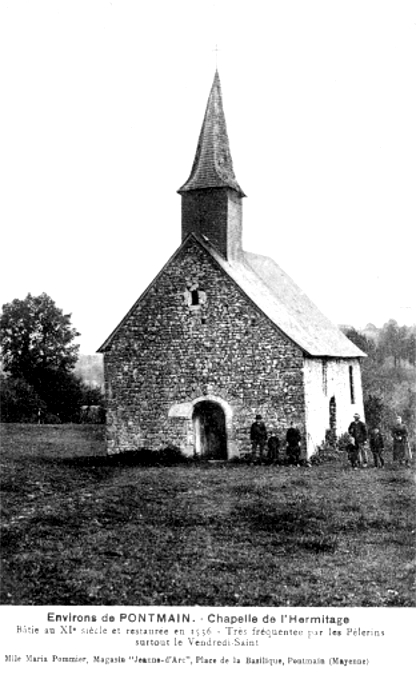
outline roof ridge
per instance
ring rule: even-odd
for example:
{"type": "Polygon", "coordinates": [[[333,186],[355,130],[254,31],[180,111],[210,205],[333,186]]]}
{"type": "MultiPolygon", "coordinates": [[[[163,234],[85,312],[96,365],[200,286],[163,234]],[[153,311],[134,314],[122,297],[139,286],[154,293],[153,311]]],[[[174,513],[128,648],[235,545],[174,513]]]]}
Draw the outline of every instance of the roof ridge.
{"type": "Polygon", "coordinates": [[[338,327],[329,320],[280,266],[271,257],[244,251],[242,260],[227,261],[220,254],[210,240],[192,232],[184,240],[165,264],[103,344],[97,351],[102,352],[107,350],[115,336],[166,269],[183,250],[189,241],[193,240],[203,248],[252,303],[268,318],[280,333],[282,333],[311,357],[359,358],[367,355],[347,338],[338,327]],[[254,258],[271,261],[273,269],[261,274],[254,264],[254,258]],[[248,260],[252,255],[253,261],[248,260]],[[265,277],[269,276],[268,282],[265,277]]]}

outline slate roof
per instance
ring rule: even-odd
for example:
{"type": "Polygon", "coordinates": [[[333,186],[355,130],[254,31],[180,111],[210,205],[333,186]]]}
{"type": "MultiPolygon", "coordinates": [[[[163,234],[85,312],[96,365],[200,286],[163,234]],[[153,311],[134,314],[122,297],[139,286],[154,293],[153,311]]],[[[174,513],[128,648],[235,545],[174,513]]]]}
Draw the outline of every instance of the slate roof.
{"type": "Polygon", "coordinates": [[[366,357],[365,353],[346,337],[339,328],[323,315],[317,307],[287,274],[270,257],[244,252],[242,261],[227,261],[212,247],[203,242],[216,261],[250,299],[273,323],[308,355],[318,357],[347,358],[366,357]]]}
{"type": "Polygon", "coordinates": [[[237,191],[241,198],[245,196],[238,183],[234,173],[223,106],[220,81],[218,71],[216,71],[208,100],[194,160],[190,175],[185,184],[177,191],[181,194],[190,190],[218,187],[229,187],[237,191]]]}
{"type": "MultiPolygon", "coordinates": [[[[276,327],[302,349],[305,354],[315,357],[352,358],[367,356],[349,340],[336,325],[329,321],[294,282],[271,258],[255,254],[243,252],[241,258],[228,260],[222,257],[206,237],[201,238],[192,232],[183,242],[149,287],[150,288],[167,267],[179,254],[191,236],[202,246],[222,269],[237,285],[252,303],[261,310],[276,327]]],[[[208,101],[191,173],[187,181],[178,192],[182,193],[193,190],[217,187],[228,187],[237,191],[241,197],[245,196],[237,182],[234,174],[223,108],[220,82],[218,72],[216,71],[208,101]]],[[[147,293],[148,288],[98,351],[102,352],[106,350],[125,322],[147,293]]]]}
{"type": "Polygon", "coordinates": [[[115,336],[131,314],[144,298],[149,290],[166,268],[180,253],[191,237],[202,246],[220,267],[237,285],[254,305],[260,309],[276,327],[302,349],[307,355],[316,357],[349,358],[365,357],[366,355],[348,339],[336,325],[329,321],[285,272],[270,257],[244,252],[242,261],[226,261],[205,237],[204,241],[194,234],[190,234],[173,255],[116,328],[97,351],[102,352],[107,350],[115,336]]]}

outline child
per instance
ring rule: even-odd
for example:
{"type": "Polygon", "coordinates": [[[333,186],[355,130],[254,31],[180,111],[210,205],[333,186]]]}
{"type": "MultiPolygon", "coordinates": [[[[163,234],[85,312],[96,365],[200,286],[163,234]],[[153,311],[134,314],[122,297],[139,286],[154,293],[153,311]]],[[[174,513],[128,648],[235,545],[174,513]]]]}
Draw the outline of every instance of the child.
{"type": "Polygon", "coordinates": [[[372,431],[370,435],[370,448],[372,452],[374,461],[374,465],[377,469],[377,466],[384,467],[384,460],[383,456],[384,448],[384,440],[382,435],[378,427],[375,427],[372,431]]]}
{"type": "Polygon", "coordinates": [[[278,437],[274,435],[269,437],[267,442],[268,450],[268,458],[269,462],[273,463],[277,463],[279,459],[279,452],[280,442],[278,437]]]}
{"type": "Polygon", "coordinates": [[[359,448],[355,444],[354,438],[350,436],[349,442],[346,447],[348,458],[351,464],[352,468],[357,469],[359,465],[360,461],[360,453],[359,448]]]}

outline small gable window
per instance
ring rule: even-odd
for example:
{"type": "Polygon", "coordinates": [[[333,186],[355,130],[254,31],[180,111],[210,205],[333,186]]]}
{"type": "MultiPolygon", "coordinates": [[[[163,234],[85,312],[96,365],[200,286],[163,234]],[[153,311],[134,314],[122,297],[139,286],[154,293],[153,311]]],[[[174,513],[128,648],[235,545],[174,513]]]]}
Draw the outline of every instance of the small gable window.
{"type": "Polygon", "coordinates": [[[206,294],[204,290],[200,288],[199,284],[197,282],[191,286],[187,288],[183,295],[186,304],[190,310],[195,310],[199,308],[206,303],[206,294]]]}

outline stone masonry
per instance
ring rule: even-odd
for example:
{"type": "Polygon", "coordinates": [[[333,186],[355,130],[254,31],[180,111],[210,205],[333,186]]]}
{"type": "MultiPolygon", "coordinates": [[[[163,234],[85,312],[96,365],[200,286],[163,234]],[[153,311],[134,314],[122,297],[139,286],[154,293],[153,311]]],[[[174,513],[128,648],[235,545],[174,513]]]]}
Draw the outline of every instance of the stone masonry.
{"type": "Polygon", "coordinates": [[[191,418],[192,402],[205,397],[223,402],[231,411],[227,432],[228,456],[243,454],[250,449],[249,428],[256,413],[262,414],[269,430],[282,437],[293,420],[304,435],[303,355],[301,350],[278,330],[227,276],[194,237],[189,237],[129,314],[104,356],[108,407],[109,453],[143,448],[158,449],[173,443],[188,454],[193,454],[195,444],[191,418]],[[197,307],[187,304],[186,296],[190,288],[197,288],[205,302],[197,307]],[[168,414],[181,406],[191,412],[182,417],[168,414]]]}
{"type": "Polygon", "coordinates": [[[208,459],[222,459],[245,455],[251,448],[249,433],[256,414],[262,414],[269,433],[278,436],[283,446],[288,427],[293,423],[301,433],[304,453],[310,456],[324,439],[327,430],[341,434],[354,411],[363,414],[360,361],[365,355],[330,322],[271,258],[242,251],[242,201],[245,196],[235,176],[226,127],[219,76],[216,71],[209,97],[190,175],[178,191],[182,201],[182,244],[139,300],[103,345],[107,406],[108,452],[113,453],[143,449],[156,450],[171,445],[179,447],[189,456],[200,455],[208,459]]]}

